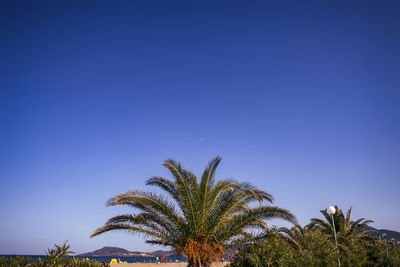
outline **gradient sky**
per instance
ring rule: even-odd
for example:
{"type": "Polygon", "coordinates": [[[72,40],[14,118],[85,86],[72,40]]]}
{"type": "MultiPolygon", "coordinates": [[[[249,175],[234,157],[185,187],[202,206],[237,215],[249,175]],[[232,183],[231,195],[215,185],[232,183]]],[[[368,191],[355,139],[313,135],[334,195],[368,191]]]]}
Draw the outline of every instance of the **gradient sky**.
{"type": "Polygon", "coordinates": [[[154,175],[169,175],[161,166],[164,159],[173,158],[199,174],[211,158],[220,155],[223,159],[216,177],[250,182],[274,195],[277,205],[291,210],[303,225],[329,205],[336,204],[345,209],[353,207],[353,218],[365,217],[375,221],[372,226],[400,231],[400,66],[400,1],[61,1],[5,1],[0,3],[0,175],[1,183],[0,206],[0,254],[43,254],[47,248],[68,239],[74,251],[81,253],[107,246],[117,246],[132,250],[152,250],[158,248],[146,245],[142,237],[121,233],[108,233],[89,240],[90,233],[112,216],[131,209],[104,206],[108,198],[131,189],[146,189],[145,180],[154,175]]]}

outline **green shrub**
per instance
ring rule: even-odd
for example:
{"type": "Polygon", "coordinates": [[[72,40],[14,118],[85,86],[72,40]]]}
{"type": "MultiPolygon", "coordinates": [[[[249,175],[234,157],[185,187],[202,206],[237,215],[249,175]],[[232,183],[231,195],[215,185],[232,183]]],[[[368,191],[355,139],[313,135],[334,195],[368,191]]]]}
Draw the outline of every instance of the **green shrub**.
{"type": "Polygon", "coordinates": [[[94,260],[87,260],[79,258],[73,257],[67,257],[58,263],[54,264],[53,259],[40,259],[34,262],[31,257],[25,256],[18,256],[14,257],[0,257],[0,267],[45,267],[61,267],[65,266],[74,267],[101,267],[110,266],[107,264],[103,264],[98,262],[94,260]]]}
{"type": "Polygon", "coordinates": [[[374,241],[372,242],[364,242],[362,245],[365,251],[367,258],[366,264],[363,266],[370,267],[396,266],[400,267],[400,250],[399,246],[396,247],[396,242],[387,242],[386,244],[382,241],[374,241]]]}
{"type": "Polygon", "coordinates": [[[0,265],[1,267],[18,266],[29,266],[30,263],[31,265],[32,259],[33,258],[20,256],[16,256],[14,257],[0,257],[0,265]]]}
{"type": "Polygon", "coordinates": [[[339,244],[338,249],[335,243],[331,236],[314,231],[303,234],[296,239],[297,244],[289,243],[282,237],[277,234],[270,235],[258,243],[252,243],[237,252],[234,261],[229,267],[261,267],[273,266],[296,267],[315,267],[324,266],[329,267],[338,266],[338,256],[340,257],[341,267],[382,267],[387,266],[400,267],[400,244],[393,242],[385,242],[375,240],[365,241],[357,239],[351,239],[347,240],[345,245],[339,244]]]}
{"type": "Polygon", "coordinates": [[[259,243],[254,243],[249,245],[245,248],[241,250],[236,253],[234,262],[229,266],[234,267],[243,267],[252,266],[256,267],[277,266],[290,266],[294,259],[294,251],[290,244],[283,238],[277,235],[273,235],[265,238],[266,239],[259,243]]]}
{"type": "Polygon", "coordinates": [[[312,267],[323,266],[337,266],[337,261],[336,246],[334,242],[332,242],[330,238],[323,234],[316,232],[309,232],[302,235],[298,242],[300,247],[295,247],[295,260],[292,264],[292,266],[308,266],[312,267]]]}
{"type": "Polygon", "coordinates": [[[74,253],[68,249],[70,249],[70,244],[69,246],[66,241],[63,245],[57,245],[52,249],[47,249],[47,258],[43,259],[39,259],[35,261],[30,257],[26,256],[4,257],[0,257],[0,267],[12,267],[10,266],[19,267],[61,267],[65,266],[76,267],[101,267],[110,266],[107,264],[102,264],[94,260],[89,260],[73,257],[68,257],[68,255],[74,253]]]}

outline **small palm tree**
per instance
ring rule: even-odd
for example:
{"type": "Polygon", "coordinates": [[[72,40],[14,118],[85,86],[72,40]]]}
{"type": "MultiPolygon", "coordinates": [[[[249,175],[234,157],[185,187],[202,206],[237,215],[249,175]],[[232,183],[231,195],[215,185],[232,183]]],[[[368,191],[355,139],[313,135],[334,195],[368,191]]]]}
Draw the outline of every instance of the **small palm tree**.
{"type": "Polygon", "coordinates": [[[315,226],[315,223],[311,223],[303,227],[298,224],[297,224],[290,228],[284,227],[278,228],[278,232],[288,239],[288,241],[296,246],[297,248],[302,249],[302,240],[306,234],[312,232],[315,226]]]}
{"type": "Polygon", "coordinates": [[[266,219],[279,218],[291,222],[296,222],[295,216],[287,210],[274,206],[263,205],[264,201],[272,204],[273,198],[269,193],[258,189],[247,183],[240,183],[230,180],[215,181],[215,172],[221,160],[220,156],[210,161],[203,173],[199,182],[192,172],[184,168],[177,162],[173,160],[166,160],[163,165],[172,173],[173,180],[163,177],[153,177],[147,180],[147,185],[157,186],[167,193],[168,197],[153,192],[133,190],[113,197],[107,202],[107,206],[124,205],[135,208],[139,212],[135,214],[124,214],[113,217],[103,226],[94,231],[91,237],[113,230],[122,230],[144,234],[147,238],[146,242],[172,248],[188,257],[190,266],[209,266],[212,260],[219,260],[226,248],[239,238],[249,235],[249,230],[261,227],[266,227],[266,219]],[[257,200],[259,205],[248,205],[257,200]]]}
{"type": "MultiPolygon", "coordinates": [[[[366,220],[365,218],[361,218],[355,221],[351,221],[351,212],[352,208],[348,209],[346,216],[343,214],[342,210],[335,206],[336,212],[333,216],[334,218],[335,228],[337,233],[338,243],[342,245],[346,245],[347,241],[352,239],[363,240],[371,240],[377,233],[376,231],[367,229],[368,224],[372,223],[372,220],[366,220]]],[[[312,218],[311,221],[314,225],[315,229],[327,234],[334,236],[333,227],[332,217],[328,214],[326,210],[321,210],[321,213],[325,216],[325,221],[317,218],[312,218]]]]}
{"type": "Polygon", "coordinates": [[[51,264],[53,266],[60,264],[67,259],[65,258],[70,255],[76,253],[70,250],[70,245],[66,243],[69,241],[65,241],[62,245],[54,244],[55,248],[51,249],[48,249],[46,253],[48,258],[47,259],[51,264]]]}

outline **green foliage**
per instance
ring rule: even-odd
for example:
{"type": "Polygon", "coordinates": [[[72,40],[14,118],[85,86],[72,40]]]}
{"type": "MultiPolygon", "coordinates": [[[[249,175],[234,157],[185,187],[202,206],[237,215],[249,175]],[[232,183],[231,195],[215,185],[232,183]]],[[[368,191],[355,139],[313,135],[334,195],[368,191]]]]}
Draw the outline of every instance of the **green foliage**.
{"type": "Polygon", "coordinates": [[[53,249],[48,249],[46,253],[47,255],[47,259],[45,259],[53,265],[58,265],[62,263],[66,262],[67,258],[65,257],[72,254],[74,254],[74,252],[69,250],[70,249],[70,245],[67,244],[67,241],[65,241],[64,244],[60,245],[55,244],[53,249]]]}
{"type": "Polygon", "coordinates": [[[47,249],[47,257],[44,259],[41,258],[35,261],[31,257],[27,256],[4,257],[0,257],[0,267],[8,267],[12,266],[19,267],[61,267],[65,266],[78,267],[102,267],[109,266],[108,264],[104,265],[94,260],[89,260],[73,257],[69,257],[69,255],[75,253],[69,250],[71,245],[68,245],[66,240],[63,245],[57,245],[57,243],[53,249],[47,249]]]}
{"type": "Polygon", "coordinates": [[[101,267],[110,266],[107,264],[102,264],[94,260],[85,259],[81,258],[71,257],[73,258],[69,258],[68,265],[68,266],[81,267],[101,267]]]}
{"type": "Polygon", "coordinates": [[[342,210],[335,206],[336,212],[333,216],[333,222],[332,220],[332,216],[328,214],[326,210],[320,210],[326,220],[322,220],[318,218],[312,218],[311,221],[313,225],[313,229],[320,231],[331,236],[332,239],[334,239],[333,223],[334,220],[334,224],[337,235],[337,239],[338,243],[342,246],[347,246],[347,243],[353,240],[373,240],[372,236],[377,234],[376,231],[367,229],[366,226],[374,221],[370,220],[366,220],[365,218],[361,218],[355,221],[351,221],[351,207],[347,212],[345,216],[342,210]]]}
{"type": "Polygon", "coordinates": [[[28,257],[18,256],[14,256],[16,257],[0,257],[0,267],[17,266],[30,266],[28,265],[32,262],[32,258],[28,257]]]}
{"type": "Polygon", "coordinates": [[[79,258],[73,257],[68,257],[58,263],[55,264],[54,261],[46,259],[40,259],[34,262],[31,257],[27,256],[17,256],[13,257],[0,257],[0,267],[8,267],[12,266],[19,267],[55,267],[53,266],[61,267],[65,266],[78,267],[101,267],[110,266],[107,264],[102,264],[93,260],[87,260],[79,258]]]}
{"type": "Polygon", "coordinates": [[[370,242],[365,242],[362,244],[366,255],[367,255],[367,261],[364,266],[372,267],[395,266],[400,267],[400,242],[393,241],[385,242],[381,240],[377,241],[378,240],[370,242]]]}
{"type": "Polygon", "coordinates": [[[288,238],[278,234],[268,236],[261,242],[249,245],[244,249],[238,252],[235,261],[229,266],[234,267],[250,267],[273,266],[284,266],[288,267],[295,266],[308,266],[312,267],[323,266],[337,266],[337,257],[335,251],[335,244],[325,235],[315,232],[311,232],[309,233],[305,233],[298,240],[298,245],[291,242],[288,238]]]}
{"type": "Polygon", "coordinates": [[[0,257],[0,267],[8,267],[12,266],[17,267],[62,267],[66,266],[73,267],[105,267],[110,265],[104,264],[98,262],[94,260],[87,260],[79,258],[73,257],[67,257],[58,263],[55,264],[53,260],[45,259],[40,259],[34,262],[31,257],[27,256],[17,256],[13,257],[0,257]]]}
{"type": "Polygon", "coordinates": [[[236,253],[234,262],[229,266],[234,267],[244,267],[251,266],[255,267],[274,266],[289,266],[294,260],[294,250],[287,240],[278,235],[268,235],[262,242],[249,244],[246,248],[240,250],[236,253]]]}
{"type": "Polygon", "coordinates": [[[400,263],[399,259],[400,255],[400,244],[393,242],[387,242],[386,244],[382,241],[373,240],[368,241],[362,240],[351,240],[346,248],[337,253],[335,244],[328,235],[316,231],[305,233],[299,240],[300,247],[288,241],[283,237],[277,234],[265,238],[262,242],[250,244],[236,253],[236,259],[229,267],[249,267],[272,266],[299,267],[314,267],[325,266],[329,267],[338,266],[337,257],[339,255],[342,267],[381,267],[388,266],[399,267],[400,263]]]}
{"type": "Polygon", "coordinates": [[[296,221],[295,217],[287,210],[264,204],[273,202],[273,197],[267,192],[260,190],[248,183],[240,183],[230,180],[215,181],[215,172],[221,160],[219,156],[208,163],[199,181],[192,172],[184,168],[177,162],[173,160],[166,160],[163,165],[171,173],[173,180],[157,176],[147,180],[147,185],[157,186],[165,192],[167,196],[148,191],[133,190],[114,197],[107,202],[108,206],[125,205],[136,209],[137,214],[124,214],[113,217],[103,226],[94,231],[91,237],[110,231],[121,230],[144,234],[147,239],[147,243],[171,247],[187,256],[191,265],[209,266],[212,259],[217,259],[222,256],[225,249],[233,245],[235,240],[249,235],[251,229],[265,228],[266,220],[277,218],[292,222],[296,221]],[[253,205],[256,201],[260,205],[253,205]]]}
{"type": "Polygon", "coordinates": [[[293,262],[293,266],[307,266],[314,267],[321,266],[337,266],[337,260],[336,247],[334,242],[327,236],[318,232],[306,232],[297,239],[299,247],[295,247],[295,257],[296,261],[293,262]]]}

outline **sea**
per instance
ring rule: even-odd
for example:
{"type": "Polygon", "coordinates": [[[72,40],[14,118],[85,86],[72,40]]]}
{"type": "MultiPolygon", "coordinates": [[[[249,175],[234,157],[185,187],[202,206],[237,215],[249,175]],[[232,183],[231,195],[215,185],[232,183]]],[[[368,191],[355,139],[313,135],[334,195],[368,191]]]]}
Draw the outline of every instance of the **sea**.
{"type": "MultiPolygon", "coordinates": [[[[77,258],[88,258],[91,260],[95,260],[99,262],[105,262],[109,263],[113,258],[117,259],[118,258],[123,262],[134,263],[154,263],[158,262],[156,257],[146,257],[140,256],[130,257],[86,257],[74,256],[77,258]]],[[[9,257],[13,258],[17,256],[30,257],[35,261],[39,259],[39,258],[44,259],[48,257],[44,255],[0,255],[0,257],[5,257],[9,258],[9,257]]],[[[186,260],[184,257],[180,256],[173,255],[173,256],[167,258],[168,263],[169,262],[186,262],[186,260]]],[[[158,258],[159,261],[161,259],[159,258],[158,258]]]]}

